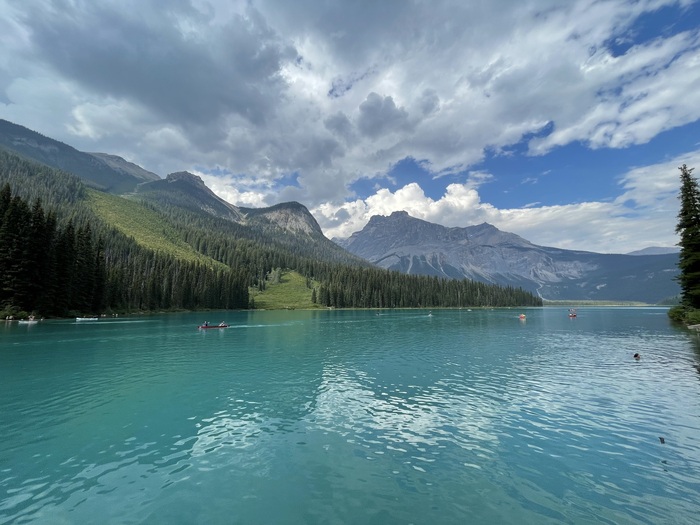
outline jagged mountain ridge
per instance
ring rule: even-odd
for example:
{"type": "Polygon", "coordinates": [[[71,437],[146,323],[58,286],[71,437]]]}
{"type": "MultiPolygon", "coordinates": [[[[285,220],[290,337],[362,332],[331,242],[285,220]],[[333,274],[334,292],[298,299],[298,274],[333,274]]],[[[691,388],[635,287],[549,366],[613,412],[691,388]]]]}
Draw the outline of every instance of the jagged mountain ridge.
{"type": "Polygon", "coordinates": [[[168,175],[165,179],[141,184],[136,190],[133,197],[142,199],[157,205],[165,204],[227,220],[243,226],[255,226],[263,230],[282,230],[292,234],[314,237],[320,236],[325,237],[318,223],[305,206],[295,202],[281,203],[267,208],[240,208],[225,201],[210,190],[199,176],[186,172],[176,172],[168,175]]]}
{"type": "MultiPolygon", "coordinates": [[[[166,179],[141,184],[129,198],[142,200],[168,213],[174,218],[180,214],[177,210],[185,210],[194,217],[202,218],[211,229],[260,242],[282,246],[296,253],[320,259],[358,265],[368,265],[366,261],[346,251],[326,237],[315,219],[305,206],[296,202],[283,203],[264,208],[239,208],[220,198],[209,189],[199,176],[186,172],[178,172],[167,175],[166,179]]],[[[190,221],[182,218],[177,220],[190,221]]]]}
{"type": "Polygon", "coordinates": [[[652,304],[678,294],[680,289],[674,279],[678,272],[678,254],[646,255],[628,255],[602,254],[537,246],[514,234],[501,231],[488,223],[464,228],[449,228],[411,217],[405,212],[395,212],[388,216],[374,216],[362,230],[343,240],[333,239],[341,246],[353,253],[379,266],[411,274],[421,274],[460,279],[467,278],[488,283],[517,286],[538,293],[542,298],[552,300],[595,300],[638,301],[652,304]]]}

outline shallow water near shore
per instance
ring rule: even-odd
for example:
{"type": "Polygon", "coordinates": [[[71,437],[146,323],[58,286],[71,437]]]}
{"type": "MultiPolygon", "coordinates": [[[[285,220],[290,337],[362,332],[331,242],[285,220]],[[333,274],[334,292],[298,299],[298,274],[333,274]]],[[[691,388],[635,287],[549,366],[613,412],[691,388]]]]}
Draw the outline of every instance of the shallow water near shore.
{"type": "Polygon", "coordinates": [[[664,308],[579,308],[577,318],[569,319],[565,308],[511,310],[425,310],[240,312],[192,313],[103,319],[91,322],[43,321],[33,326],[0,322],[0,523],[251,524],[675,523],[696,523],[700,508],[700,336],[670,325],[664,308]],[[197,330],[204,320],[230,323],[226,329],[197,330]]]}

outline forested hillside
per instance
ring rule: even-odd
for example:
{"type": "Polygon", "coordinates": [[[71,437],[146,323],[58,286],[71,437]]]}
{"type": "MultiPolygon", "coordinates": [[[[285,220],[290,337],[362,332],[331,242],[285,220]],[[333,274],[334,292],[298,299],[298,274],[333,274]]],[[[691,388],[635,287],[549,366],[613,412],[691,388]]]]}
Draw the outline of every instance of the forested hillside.
{"type": "Polygon", "coordinates": [[[249,307],[249,286],[264,290],[267,276],[277,268],[291,268],[318,285],[311,294],[318,305],[338,307],[404,307],[541,305],[540,299],[521,290],[473,283],[403,275],[369,266],[328,242],[318,242],[313,235],[294,236],[275,232],[273,222],[247,226],[218,217],[170,205],[158,205],[106,194],[86,187],[75,177],[0,149],[0,277],[0,308],[4,315],[32,312],[41,315],[61,316],[121,311],[147,311],[167,309],[231,309],[249,307]]]}
{"type": "MultiPolygon", "coordinates": [[[[110,198],[126,205],[121,210],[121,221],[137,218],[140,206],[120,198],[97,193],[87,188],[75,176],[52,169],[0,150],[0,182],[3,198],[0,217],[0,309],[7,315],[23,311],[53,316],[122,311],[213,308],[247,308],[250,277],[245,270],[233,269],[200,254],[183,242],[177,244],[185,253],[189,247],[190,257],[185,257],[166,243],[154,247],[135,239],[133,233],[120,230],[118,220],[109,221],[108,205],[103,204],[110,198]]],[[[161,217],[153,223],[141,221],[143,227],[161,224],[167,227],[167,220],[161,217]]]]}

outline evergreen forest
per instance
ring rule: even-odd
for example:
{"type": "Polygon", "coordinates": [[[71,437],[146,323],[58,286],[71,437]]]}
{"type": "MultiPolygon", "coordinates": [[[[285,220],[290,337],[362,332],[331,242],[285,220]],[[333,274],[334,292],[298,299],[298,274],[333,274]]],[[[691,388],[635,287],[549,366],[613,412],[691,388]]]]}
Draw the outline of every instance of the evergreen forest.
{"type": "Polygon", "coordinates": [[[321,243],[308,238],[274,234],[269,230],[249,227],[169,203],[139,200],[138,193],[128,198],[105,194],[86,186],[74,176],[0,149],[0,310],[3,316],[30,314],[46,316],[95,315],[105,313],[189,309],[239,309],[252,307],[248,289],[264,290],[269,277],[284,268],[303,274],[317,306],[345,308],[542,306],[541,299],[523,289],[423,276],[411,276],[376,268],[327,242],[321,243]]]}

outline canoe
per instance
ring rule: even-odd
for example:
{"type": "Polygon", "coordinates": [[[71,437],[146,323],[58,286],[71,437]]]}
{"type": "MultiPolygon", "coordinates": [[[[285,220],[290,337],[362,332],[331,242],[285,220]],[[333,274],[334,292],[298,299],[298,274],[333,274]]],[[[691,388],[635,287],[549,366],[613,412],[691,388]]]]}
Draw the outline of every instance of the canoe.
{"type": "Polygon", "coordinates": [[[230,326],[226,324],[222,324],[224,325],[199,325],[198,328],[201,329],[210,329],[223,328],[227,328],[230,326]]]}

